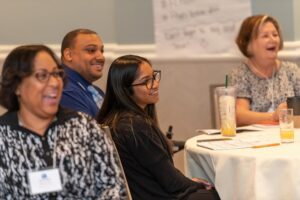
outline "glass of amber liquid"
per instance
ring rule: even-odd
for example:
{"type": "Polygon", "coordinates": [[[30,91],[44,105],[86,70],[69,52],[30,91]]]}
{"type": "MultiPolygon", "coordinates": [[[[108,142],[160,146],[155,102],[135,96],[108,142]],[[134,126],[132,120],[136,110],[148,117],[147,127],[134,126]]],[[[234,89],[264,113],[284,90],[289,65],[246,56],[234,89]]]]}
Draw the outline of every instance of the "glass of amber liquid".
{"type": "Polygon", "coordinates": [[[293,109],[281,109],[279,112],[279,117],[280,133],[281,143],[289,143],[294,142],[294,128],[293,113],[293,109]]]}

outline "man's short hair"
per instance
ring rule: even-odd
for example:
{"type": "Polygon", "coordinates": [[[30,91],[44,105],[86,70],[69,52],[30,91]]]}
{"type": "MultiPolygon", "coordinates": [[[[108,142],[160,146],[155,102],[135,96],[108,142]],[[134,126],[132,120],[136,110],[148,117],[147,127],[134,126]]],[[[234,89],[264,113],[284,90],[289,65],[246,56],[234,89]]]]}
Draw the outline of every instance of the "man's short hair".
{"type": "Polygon", "coordinates": [[[98,35],[97,34],[96,32],[89,29],[76,29],[71,31],[66,34],[62,41],[61,48],[61,56],[63,59],[63,53],[66,48],[70,48],[74,46],[75,40],[77,36],[77,35],[82,34],[94,34],[98,35]]]}

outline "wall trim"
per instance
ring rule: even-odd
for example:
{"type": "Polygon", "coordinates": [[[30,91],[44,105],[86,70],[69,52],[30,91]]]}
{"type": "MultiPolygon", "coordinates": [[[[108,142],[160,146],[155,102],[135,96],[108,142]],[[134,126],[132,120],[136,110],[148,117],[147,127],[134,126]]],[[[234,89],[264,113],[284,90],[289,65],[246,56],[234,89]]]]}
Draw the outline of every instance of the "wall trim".
{"type": "MultiPolygon", "coordinates": [[[[155,53],[156,48],[155,44],[140,44],[126,45],[111,43],[107,43],[105,46],[105,55],[107,59],[113,59],[119,56],[127,54],[135,54],[140,55],[146,57],[150,59],[162,61],[234,61],[243,59],[243,56],[238,52],[227,53],[221,54],[206,54],[189,56],[185,56],[179,57],[181,56],[171,57],[161,57],[155,53]]],[[[296,41],[290,42],[284,42],[284,49],[278,53],[281,59],[294,60],[300,60],[300,41],[296,41]]],[[[8,53],[14,48],[19,45],[0,45],[0,60],[4,60],[8,53]]],[[[58,56],[60,56],[60,44],[46,44],[53,49],[58,56]]]]}

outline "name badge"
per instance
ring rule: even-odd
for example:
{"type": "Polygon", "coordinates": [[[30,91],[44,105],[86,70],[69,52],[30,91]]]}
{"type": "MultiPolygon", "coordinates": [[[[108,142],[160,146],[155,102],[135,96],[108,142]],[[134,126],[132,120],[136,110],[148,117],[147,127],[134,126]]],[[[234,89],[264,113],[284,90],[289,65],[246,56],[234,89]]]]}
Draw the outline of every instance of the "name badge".
{"type": "Polygon", "coordinates": [[[29,171],[28,173],[28,177],[30,189],[30,193],[33,195],[37,194],[53,192],[61,191],[62,189],[62,185],[60,176],[58,168],[50,168],[52,169],[47,169],[35,171],[29,171]]]}

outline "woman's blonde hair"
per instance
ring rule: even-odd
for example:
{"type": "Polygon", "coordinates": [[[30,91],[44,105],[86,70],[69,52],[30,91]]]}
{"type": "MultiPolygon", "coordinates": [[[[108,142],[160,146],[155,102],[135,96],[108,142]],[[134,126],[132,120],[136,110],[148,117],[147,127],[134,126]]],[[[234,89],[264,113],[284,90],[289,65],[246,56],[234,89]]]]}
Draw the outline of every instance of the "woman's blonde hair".
{"type": "Polygon", "coordinates": [[[270,16],[266,15],[255,15],[247,18],[243,21],[238,34],[235,41],[238,47],[244,56],[248,57],[248,58],[252,56],[252,55],[248,48],[249,44],[253,39],[257,38],[260,27],[267,22],[271,22],[275,27],[279,35],[280,40],[280,44],[279,49],[280,51],[283,47],[283,39],[280,27],[276,19],[270,16]]]}

